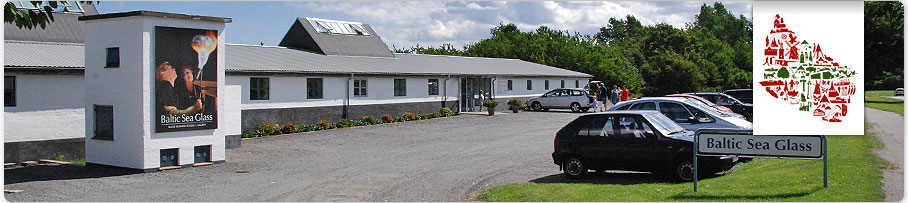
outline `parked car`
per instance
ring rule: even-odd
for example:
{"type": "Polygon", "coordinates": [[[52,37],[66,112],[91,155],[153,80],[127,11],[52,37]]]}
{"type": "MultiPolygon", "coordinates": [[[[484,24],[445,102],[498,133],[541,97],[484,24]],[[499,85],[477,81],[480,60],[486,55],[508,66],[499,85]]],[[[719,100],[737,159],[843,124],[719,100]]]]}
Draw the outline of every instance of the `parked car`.
{"type": "Polygon", "coordinates": [[[607,111],[634,110],[654,110],[662,113],[676,123],[686,129],[694,131],[701,128],[720,128],[743,129],[752,129],[752,123],[748,121],[738,114],[719,111],[686,98],[672,97],[652,97],[648,98],[642,98],[634,100],[621,102],[612,107],[607,111]]]}
{"type": "Polygon", "coordinates": [[[895,91],[894,96],[904,96],[904,89],[902,88],[897,88],[895,91]]]}
{"type": "Polygon", "coordinates": [[[726,107],[717,105],[701,97],[693,95],[681,94],[673,94],[671,95],[665,95],[668,97],[684,97],[693,99],[707,106],[711,107],[715,109],[724,111],[729,112],[733,112],[732,110],[726,107]]]}
{"type": "Polygon", "coordinates": [[[752,89],[730,89],[732,90],[727,90],[723,92],[723,93],[733,97],[744,103],[748,104],[752,104],[753,93],[752,89]]]}
{"type": "MultiPolygon", "coordinates": [[[[554,141],[554,151],[552,155],[555,164],[560,166],[567,178],[578,179],[584,176],[590,169],[598,171],[609,170],[625,170],[651,172],[669,175],[672,179],[684,181],[692,180],[693,176],[692,151],[693,146],[694,132],[683,128],[659,112],[655,111],[613,111],[583,115],[568,124],[557,132],[554,141]]],[[[698,158],[698,163],[701,174],[715,173],[729,169],[736,164],[737,158],[732,156],[704,156],[698,158]]]]}
{"type": "Polygon", "coordinates": [[[528,103],[533,110],[538,111],[547,111],[550,109],[569,109],[574,112],[586,112],[591,108],[592,102],[591,98],[587,93],[587,92],[580,88],[560,88],[547,92],[541,96],[532,98],[528,100],[528,103]]]}
{"type": "Polygon", "coordinates": [[[752,114],[753,108],[752,104],[747,104],[740,101],[728,95],[722,93],[710,92],[698,92],[696,93],[685,93],[683,94],[695,95],[701,97],[710,101],[718,105],[726,107],[730,109],[734,112],[745,116],[748,121],[752,121],[752,114]]]}

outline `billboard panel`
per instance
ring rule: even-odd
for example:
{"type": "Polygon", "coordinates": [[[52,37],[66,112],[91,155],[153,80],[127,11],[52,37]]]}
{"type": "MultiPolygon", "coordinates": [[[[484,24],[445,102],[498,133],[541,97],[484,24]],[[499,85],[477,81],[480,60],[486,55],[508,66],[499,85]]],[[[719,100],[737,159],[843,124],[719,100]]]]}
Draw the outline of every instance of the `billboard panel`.
{"type": "Polygon", "coordinates": [[[183,28],[166,27],[156,26],[154,43],[155,57],[155,65],[153,72],[155,77],[154,100],[155,116],[154,120],[157,133],[168,132],[209,129],[217,129],[217,62],[218,34],[217,30],[210,30],[183,28]]]}

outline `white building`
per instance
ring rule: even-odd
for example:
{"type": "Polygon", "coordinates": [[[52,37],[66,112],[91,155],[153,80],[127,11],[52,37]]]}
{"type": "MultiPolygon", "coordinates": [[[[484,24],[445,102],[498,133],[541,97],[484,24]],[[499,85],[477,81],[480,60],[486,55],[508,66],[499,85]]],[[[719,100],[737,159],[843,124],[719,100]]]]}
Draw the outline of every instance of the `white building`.
{"type": "MultiPolygon", "coordinates": [[[[432,113],[445,106],[457,111],[474,111],[478,106],[477,97],[479,90],[484,90],[486,98],[493,98],[503,103],[509,98],[526,99],[557,88],[583,87],[590,80],[591,75],[514,59],[483,58],[392,53],[368,24],[308,18],[298,18],[278,46],[225,44],[226,85],[241,85],[241,128],[245,130],[256,129],[264,120],[278,123],[295,122],[310,125],[320,120],[336,122],[343,118],[357,120],[365,115],[380,116],[384,114],[398,116],[405,112],[420,113],[432,113]]],[[[77,141],[84,136],[85,109],[84,42],[76,37],[66,41],[50,37],[34,38],[6,31],[4,64],[6,88],[5,127],[6,160],[34,159],[31,157],[14,157],[23,154],[47,156],[33,152],[37,148],[47,151],[66,147],[52,142],[66,139],[77,141]],[[31,151],[10,151],[17,146],[27,146],[31,151]]],[[[72,29],[65,32],[82,34],[80,22],[66,19],[96,13],[86,12],[58,16],[50,31],[31,31],[46,33],[58,28],[72,29]]]]}

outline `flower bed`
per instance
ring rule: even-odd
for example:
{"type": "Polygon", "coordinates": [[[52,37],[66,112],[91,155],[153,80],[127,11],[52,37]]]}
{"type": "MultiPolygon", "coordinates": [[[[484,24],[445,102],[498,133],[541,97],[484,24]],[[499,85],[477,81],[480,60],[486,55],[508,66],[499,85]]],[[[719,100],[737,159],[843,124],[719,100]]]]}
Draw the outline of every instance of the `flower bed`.
{"type": "Polygon", "coordinates": [[[408,112],[405,113],[398,117],[394,117],[390,115],[383,115],[380,120],[370,115],[364,116],[359,121],[343,119],[337,123],[331,123],[325,120],[321,120],[315,125],[309,126],[303,125],[299,125],[295,122],[289,122],[281,126],[273,122],[267,121],[262,124],[257,131],[242,131],[242,138],[251,138],[285,134],[307,132],[339,128],[373,125],[380,124],[398,122],[404,122],[414,120],[421,120],[445,117],[448,117],[460,115],[460,112],[453,112],[448,108],[441,108],[438,113],[425,113],[418,115],[408,112]]]}

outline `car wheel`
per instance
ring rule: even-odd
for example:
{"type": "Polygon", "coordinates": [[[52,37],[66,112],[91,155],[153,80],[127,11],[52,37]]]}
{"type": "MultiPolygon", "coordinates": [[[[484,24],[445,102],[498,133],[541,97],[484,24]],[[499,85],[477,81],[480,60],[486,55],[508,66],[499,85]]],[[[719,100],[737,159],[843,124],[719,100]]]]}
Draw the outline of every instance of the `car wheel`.
{"type": "Polygon", "coordinates": [[[534,102],[532,105],[533,110],[536,111],[540,111],[542,110],[541,105],[539,102],[534,102]]]}
{"type": "Polygon", "coordinates": [[[673,180],[681,182],[685,182],[693,180],[693,173],[694,167],[692,161],[689,159],[681,159],[673,163],[671,170],[671,175],[673,180]]]}
{"type": "Polygon", "coordinates": [[[577,113],[578,111],[579,113],[581,109],[580,108],[580,104],[575,102],[576,103],[572,103],[570,106],[571,111],[577,113]]]}
{"type": "Polygon", "coordinates": [[[584,161],[580,158],[575,156],[571,156],[566,159],[562,162],[562,166],[565,176],[570,179],[579,179],[583,177],[587,173],[588,169],[584,161]]]}

